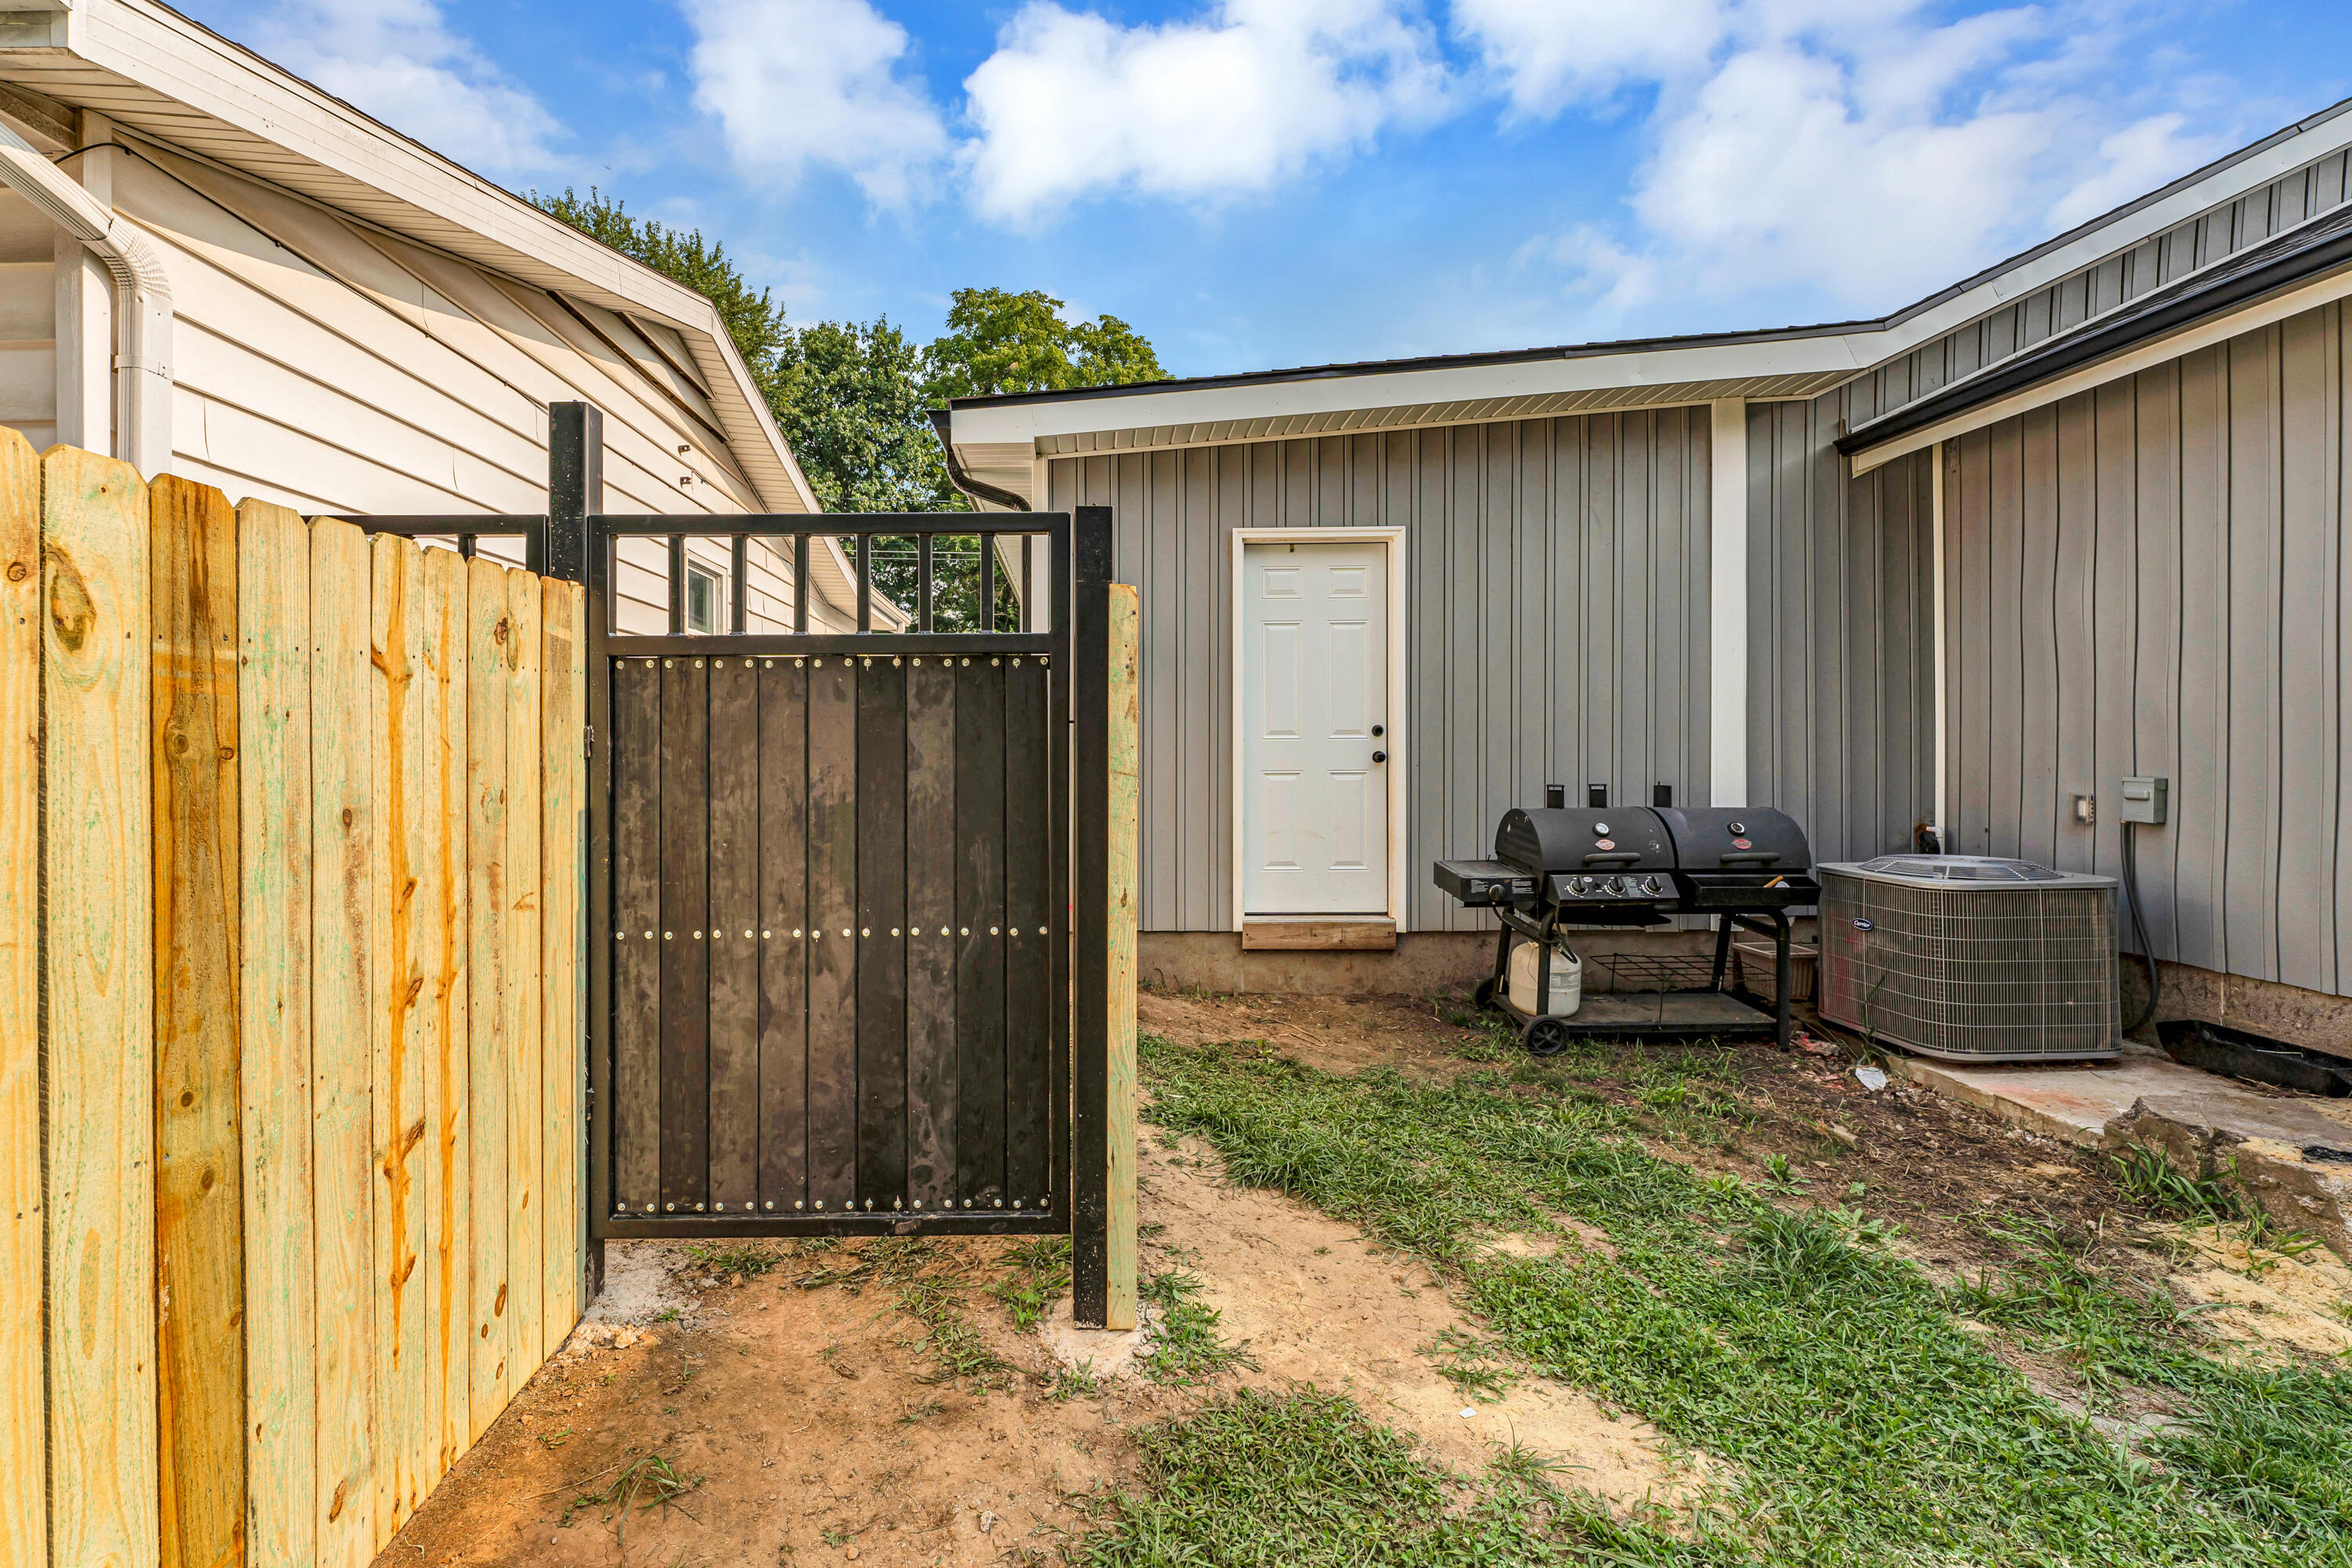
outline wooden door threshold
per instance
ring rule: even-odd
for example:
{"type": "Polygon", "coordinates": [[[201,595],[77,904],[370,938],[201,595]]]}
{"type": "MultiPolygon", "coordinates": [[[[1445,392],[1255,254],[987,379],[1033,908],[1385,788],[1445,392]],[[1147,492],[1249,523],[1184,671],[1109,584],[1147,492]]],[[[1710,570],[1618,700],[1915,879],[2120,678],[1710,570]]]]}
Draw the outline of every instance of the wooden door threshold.
{"type": "Polygon", "coordinates": [[[1393,951],[1397,943],[1394,918],[1385,915],[1260,915],[1244,917],[1242,929],[1242,946],[1244,951],[1393,951]]]}

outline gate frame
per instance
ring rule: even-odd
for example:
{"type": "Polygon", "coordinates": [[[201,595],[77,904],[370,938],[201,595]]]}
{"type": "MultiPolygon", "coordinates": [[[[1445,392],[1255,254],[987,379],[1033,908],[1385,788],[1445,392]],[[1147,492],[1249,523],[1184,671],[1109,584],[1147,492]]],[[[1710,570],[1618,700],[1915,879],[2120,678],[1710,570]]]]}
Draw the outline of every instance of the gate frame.
{"type": "MultiPolygon", "coordinates": [[[[915,1235],[1071,1235],[1075,1321],[1084,1328],[1104,1323],[1108,1261],[1108,592],[1112,556],[1110,508],[1081,507],[1073,513],[980,512],[633,515],[604,512],[602,413],[591,404],[560,402],[550,406],[549,511],[543,515],[349,516],[367,532],[455,537],[469,557],[479,536],[522,536],[529,570],[586,587],[588,802],[582,959],[587,991],[580,1050],[586,1084],[586,1181],[579,1215],[589,1299],[602,1292],[605,1239],[915,1235]],[[1054,1208],[1040,1212],[833,1215],[790,1219],[715,1215],[681,1219],[617,1219],[611,1211],[611,680],[614,659],[691,648],[712,656],[862,654],[884,635],[888,653],[1065,654],[1049,680],[1048,722],[1065,798],[1056,801],[1051,882],[1062,891],[1064,929],[1054,945],[1049,984],[1059,998],[1049,1039],[1049,1133],[1054,1208]],[[1049,558],[1048,633],[940,633],[929,631],[930,539],[946,534],[1047,536],[1049,558]],[[614,546],[625,536],[670,540],[671,624],[667,635],[625,637],[613,630],[614,546]],[[811,635],[806,628],[809,541],[815,536],[858,537],[859,632],[811,635]],[[794,632],[751,637],[743,633],[745,548],[751,537],[794,538],[794,632]],[[684,537],[730,538],[735,571],[730,633],[687,634],[681,621],[684,537]],[[919,631],[872,633],[868,538],[909,535],[919,538],[919,631]]],[[[982,580],[984,613],[993,610],[993,563],[982,580]]]]}

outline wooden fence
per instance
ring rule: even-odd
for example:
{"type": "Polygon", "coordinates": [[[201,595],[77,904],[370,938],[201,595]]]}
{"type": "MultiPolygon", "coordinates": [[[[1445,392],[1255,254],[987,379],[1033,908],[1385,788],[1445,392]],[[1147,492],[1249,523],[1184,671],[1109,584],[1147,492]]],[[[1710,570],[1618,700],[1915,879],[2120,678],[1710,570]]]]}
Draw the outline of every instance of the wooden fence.
{"type": "Polygon", "coordinates": [[[569,1331],[583,1307],[583,604],[579,587],[292,511],[167,477],[146,486],[126,464],[0,432],[0,1160],[10,1198],[0,1213],[0,1562],[7,1564],[366,1565],[569,1331]]]}

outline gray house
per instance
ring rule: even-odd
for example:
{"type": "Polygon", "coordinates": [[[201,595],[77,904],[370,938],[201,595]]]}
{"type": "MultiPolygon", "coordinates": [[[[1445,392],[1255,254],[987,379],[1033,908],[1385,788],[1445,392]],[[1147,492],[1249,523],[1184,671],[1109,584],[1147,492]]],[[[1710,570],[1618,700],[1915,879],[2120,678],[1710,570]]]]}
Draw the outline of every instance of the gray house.
{"type": "Polygon", "coordinates": [[[1429,885],[1431,860],[1482,851],[1501,812],[1558,782],[1622,803],[1774,804],[1795,815],[1822,859],[1906,847],[1931,826],[1950,848],[2111,872],[2120,858],[2114,795],[2126,773],[2171,779],[2171,822],[2139,840],[2141,883],[2171,1013],[2213,1015],[2325,1046],[2352,1038],[2352,738],[2345,508],[2352,105],[2339,105],[1885,319],[1811,328],[1432,358],[959,401],[943,427],[965,487],[991,509],[1115,507],[1118,574],[1143,595],[1143,967],[1173,981],[1313,988],[1423,984],[1473,972],[1487,955],[1479,922],[1429,885]]]}

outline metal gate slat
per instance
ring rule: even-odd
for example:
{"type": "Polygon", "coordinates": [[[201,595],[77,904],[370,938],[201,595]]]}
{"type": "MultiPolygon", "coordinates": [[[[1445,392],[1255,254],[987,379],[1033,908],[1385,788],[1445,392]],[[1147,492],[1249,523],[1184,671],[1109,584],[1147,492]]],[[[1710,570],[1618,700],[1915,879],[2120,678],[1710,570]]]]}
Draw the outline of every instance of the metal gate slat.
{"type": "Polygon", "coordinates": [[[746,658],[711,659],[709,683],[709,1186],[714,1213],[751,1213],[759,1196],[760,1083],[759,1000],[760,996],[758,710],[756,674],[746,658]]]}
{"type": "Polygon", "coordinates": [[[907,689],[907,915],[908,1184],[911,1203],[925,1213],[940,1213],[954,1201],[959,1097],[955,1003],[955,673],[940,657],[910,657],[907,689]]]}
{"type": "Polygon", "coordinates": [[[803,1214],[807,1198],[807,868],[805,813],[807,669],[803,658],[762,658],[759,677],[761,979],[760,1012],[761,1213],[803,1214]]]}
{"type": "Polygon", "coordinates": [[[634,1214],[656,1210],[659,1194],[660,1123],[660,679],[656,660],[625,660],[613,670],[610,707],[615,740],[611,832],[614,865],[612,972],[614,1072],[612,1123],[613,1200],[634,1214]]]}
{"type": "Polygon", "coordinates": [[[810,926],[807,1089],[811,1212],[845,1214],[856,1194],[856,1131],[857,940],[856,935],[857,856],[856,782],[856,676],[850,660],[837,656],[811,659],[808,695],[808,824],[810,926]]]}
{"type": "Polygon", "coordinates": [[[1049,816],[1047,669],[1037,658],[1014,656],[1004,674],[1005,910],[1008,934],[1005,956],[1007,1184],[1012,1204],[1024,1209],[1048,1205],[1050,942],[1046,929],[1062,925],[1049,895],[1052,825],[1049,816]]]}
{"type": "Polygon", "coordinates": [[[661,1201],[663,1213],[705,1213],[709,1195],[709,965],[704,930],[709,915],[708,854],[708,672],[701,658],[675,657],[663,660],[661,741],[661,1201]]]}
{"type": "Polygon", "coordinates": [[[901,1211],[907,1199],[907,1118],[906,943],[907,670],[898,657],[862,658],[858,673],[856,816],[858,826],[858,1180],[861,1210],[901,1211]]]}
{"type": "Polygon", "coordinates": [[[960,1067],[958,1157],[959,1210],[993,1210],[1009,1196],[1004,1190],[1005,1110],[1004,1095],[1003,846],[1003,668],[986,658],[966,657],[957,666],[956,765],[958,970],[957,1029],[960,1067]]]}

